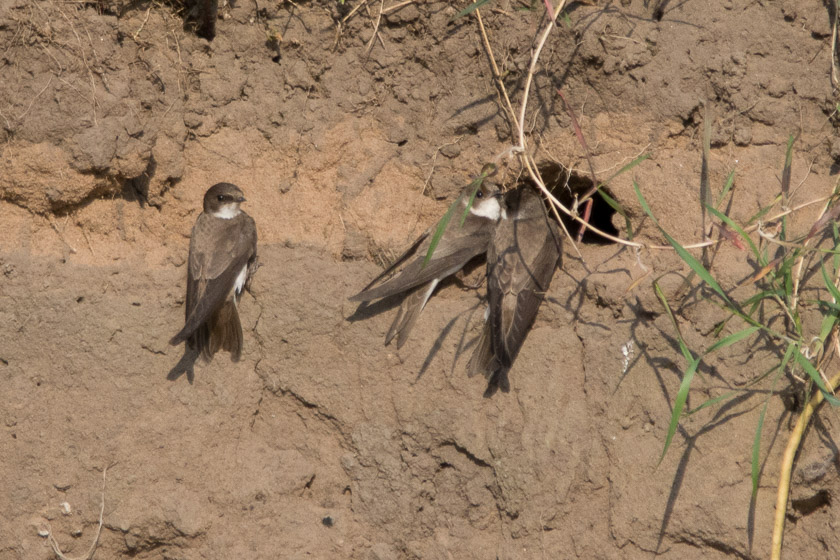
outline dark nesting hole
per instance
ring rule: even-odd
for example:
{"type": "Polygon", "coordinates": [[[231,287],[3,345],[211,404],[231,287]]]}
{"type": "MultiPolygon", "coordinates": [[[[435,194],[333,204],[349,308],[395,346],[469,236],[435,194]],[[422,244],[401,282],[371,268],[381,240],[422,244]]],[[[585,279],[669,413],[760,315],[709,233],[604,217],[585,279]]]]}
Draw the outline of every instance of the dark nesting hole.
{"type": "MultiPolygon", "coordinates": [[[[555,163],[544,163],[539,166],[540,174],[547,188],[562,204],[571,209],[577,196],[578,200],[590,191],[594,185],[590,178],[573,172],[568,176],[561,166],[555,163]]],[[[619,236],[619,231],[613,224],[613,217],[616,212],[597,192],[592,198],[593,204],[589,222],[592,226],[610,235],[619,236]]],[[[588,244],[608,245],[614,242],[587,229],[581,242],[588,244]]],[[[580,228],[580,224],[561,212],[561,218],[571,235],[576,236],[580,228]]],[[[612,197],[612,192],[606,187],[602,187],[606,194],[612,197]]],[[[578,211],[582,214],[585,206],[581,205],[578,211]]]]}

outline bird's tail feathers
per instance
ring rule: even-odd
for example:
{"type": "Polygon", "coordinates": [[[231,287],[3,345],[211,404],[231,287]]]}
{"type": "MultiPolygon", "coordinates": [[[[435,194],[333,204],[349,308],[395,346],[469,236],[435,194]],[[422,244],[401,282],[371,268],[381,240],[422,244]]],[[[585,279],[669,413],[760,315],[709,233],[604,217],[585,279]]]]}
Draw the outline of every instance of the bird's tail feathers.
{"type": "Polygon", "coordinates": [[[243,343],[243,333],[239,316],[235,303],[232,299],[225,302],[214,314],[211,320],[211,327],[208,347],[206,347],[211,358],[218,350],[224,350],[230,352],[232,361],[236,362],[240,360],[243,343]]]}

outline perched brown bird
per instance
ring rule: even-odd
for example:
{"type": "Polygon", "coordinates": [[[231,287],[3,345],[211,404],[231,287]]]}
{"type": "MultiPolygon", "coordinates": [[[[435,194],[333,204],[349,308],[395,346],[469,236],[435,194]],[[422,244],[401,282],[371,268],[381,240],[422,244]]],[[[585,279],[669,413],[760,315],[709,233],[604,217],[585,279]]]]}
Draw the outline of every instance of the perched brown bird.
{"type": "Polygon", "coordinates": [[[188,264],[185,327],[171,339],[170,344],[176,345],[185,340],[188,348],[198,351],[207,362],[219,349],[229,351],[234,362],[240,359],[243,342],[243,334],[237,307],[237,299],[256,267],[257,234],[254,220],[239,207],[245,200],[242,191],[235,185],[228,183],[217,183],[206,192],[203,203],[203,213],[199,215],[192,230],[188,264]]]}
{"type": "Polygon", "coordinates": [[[361,292],[351,297],[352,301],[369,301],[408,292],[386,336],[386,345],[397,335],[397,347],[402,347],[421,312],[439,282],[462,268],[473,258],[485,252],[492,237],[494,227],[501,215],[500,192],[498,186],[486,180],[477,190],[471,207],[466,211],[474,188],[472,184],[464,188],[459,196],[458,203],[430,259],[425,262],[437,225],[424,232],[393,265],[379,275],[361,292]]]}
{"type": "Polygon", "coordinates": [[[560,233],[557,225],[548,215],[540,195],[531,186],[522,186],[506,194],[504,216],[497,225],[487,254],[487,279],[488,307],[485,318],[485,325],[478,343],[467,367],[470,376],[482,372],[489,380],[486,396],[494,393],[498,387],[507,393],[509,389],[508,372],[516,358],[548,289],[554,273],[560,262],[560,233]]]}

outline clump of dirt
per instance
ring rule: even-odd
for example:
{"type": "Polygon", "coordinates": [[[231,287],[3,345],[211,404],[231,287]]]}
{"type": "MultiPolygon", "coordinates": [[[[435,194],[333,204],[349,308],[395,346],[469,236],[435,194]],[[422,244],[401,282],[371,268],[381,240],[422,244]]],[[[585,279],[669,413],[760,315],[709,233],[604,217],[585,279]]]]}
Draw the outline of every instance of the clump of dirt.
{"type": "MultiPolygon", "coordinates": [[[[508,183],[522,178],[519,167],[505,158],[518,136],[505,109],[475,15],[452,20],[465,2],[221,2],[213,41],[194,35],[190,4],[10,1],[0,6],[0,224],[0,380],[3,390],[0,482],[0,559],[54,557],[41,532],[49,527],[65,554],[83,555],[96,535],[106,465],[104,522],[96,557],[179,558],[505,558],[766,557],[769,547],[778,465],[793,413],[781,396],[770,397],[761,438],[761,486],[752,498],[751,455],[758,416],[767,396],[749,382],[779,362],[780,350],[768,342],[720,351],[698,372],[688,410],[733,389],[741,396],[684,418],[668,454],[658,463],[684,364],[671,322],[650,286],[656,277],[667,294],[686,294],[675,307],[686,344],[697,351],[710,345],[725,314],[699,290],[684,288],[688,268],[672,253],[602,244],[571,245],[510,376],[512,392],[485,400],[483,381],[464,373],[484,312],[479,268],[441,287],[401,351],[381,345],[396,302],[360,314],[347,299],[443,213],[455,194],[491,160],[505,166],[508,183]],[[166,380],[182,351],[167,344],[182,324],[189,234],[206,188],[220,180],[239,184],[259,230],[261,267],[240,307],[246,339],[243,360],[233,365],[224,354],[197,369],[194,383],[166,380]]],[[[537,162],[556,164],[591,186],[589,163],[557,89],[562,89],[586,139],[597,181],[604,181],[643,153],[651,157],[609,183],[610,194],[623,206],[636,239],[659,244],[662,236],[637,203],[633,182],[640,187],[663,228],[685,244],[703,239],[700,178],[704,114],[712,119],[709,181],[716,197],[733,168],[737,177],[727,214],[742,224],[777,196],[789,134],[794,136],[790,208],[832,194],[838,174],[836,93],[831,82],[833,10],[818,2],[696,4],[626,0],[569,5],[538,60],[524,122],[537,162]]],[[[801,453],[784,541],[788,556],[814,557],[840,553],[831,507],[839,490],[834,416],[821,414],[801,453]]],[[[543,3],[497,0],[480,9],[504,87],[518,110],[538,33],[546,23],[543,3]]],[[[748,254],[727,243],[714,254],[714,273],[731,289],[758,272],[748,254]]],[[[790,214],[790,231],[807,233],[820,210],[817,203],[790,214]]],[[[626,236],[624,217],[614,214],[611,225],[626,236]]],[[[801,384],[789,378],[789,395],[801,396],[801,384]]]]}

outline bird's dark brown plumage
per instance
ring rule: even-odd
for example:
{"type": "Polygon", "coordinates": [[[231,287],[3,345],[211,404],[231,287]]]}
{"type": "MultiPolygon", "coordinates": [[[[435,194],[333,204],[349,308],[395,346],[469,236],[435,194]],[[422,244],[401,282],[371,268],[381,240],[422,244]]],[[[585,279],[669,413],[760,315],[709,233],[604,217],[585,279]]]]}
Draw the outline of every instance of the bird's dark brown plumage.
{"type": "Polygon", "coordinates": [[[530,186],[523,186],[507,194],[507,218],[500,221],[495,230],[493,240],[488,250],[487,267],[488,318],[478,344],[468,365],[469,374],[483,372],[489,379],[488,391],[492,392],[497,387],[505,391],[509,389],[507,374],[518,354],[551,282],[554,273],[560,262],[560,237],[557,224],[548,216],[540,195],[530,186]]]}
{"type": "Polygon", "coordinates": [[[170,342],[174,345],[186,340],[189,347],[197,349],[205,360],[210,360],[218,350],[230,351],[232,360],[237,361],[241,357],[243,335],[237,308],[237,298],[256,263],[257,232],[254,220],[244,212],[238,210],[238,204],[245,200],[237,186],[227,183],[220,183],[208,189],[204,201],[204,212],[198,217],[192,231],[188,267],[185,326],[170,342]],[[228,218],[220,217],[227,212],[232,216],[228,218]]]}

